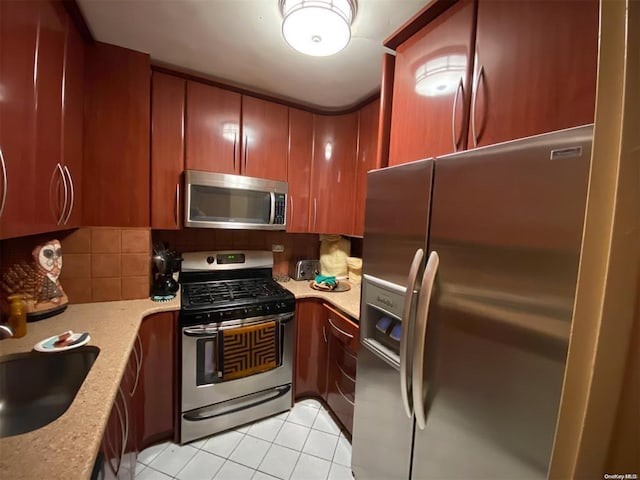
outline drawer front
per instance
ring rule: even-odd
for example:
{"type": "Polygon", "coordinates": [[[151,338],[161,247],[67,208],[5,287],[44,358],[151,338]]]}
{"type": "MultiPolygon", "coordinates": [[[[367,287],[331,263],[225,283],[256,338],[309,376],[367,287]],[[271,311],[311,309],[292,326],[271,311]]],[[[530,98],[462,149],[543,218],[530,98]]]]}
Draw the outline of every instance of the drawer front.
{"type": "Polygon", "coordinates": [[[342,314],[328,305],[324,304],[325,311],[327,315],[330,334],[332,335],[348,348],[352,353],[357,353],[359,346],[359,326],[342,314]]]}

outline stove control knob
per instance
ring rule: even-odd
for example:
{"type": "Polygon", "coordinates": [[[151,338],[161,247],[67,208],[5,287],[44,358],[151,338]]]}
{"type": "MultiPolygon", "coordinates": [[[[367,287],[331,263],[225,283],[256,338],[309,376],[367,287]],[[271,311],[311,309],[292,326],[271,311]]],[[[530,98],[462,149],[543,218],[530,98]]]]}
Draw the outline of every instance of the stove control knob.
{"type": "Polygon", "coordinates": [[[206,260],[208,264],[213,264],[215,262],[215,258],[212,256],[208,256],[206,260]]]}

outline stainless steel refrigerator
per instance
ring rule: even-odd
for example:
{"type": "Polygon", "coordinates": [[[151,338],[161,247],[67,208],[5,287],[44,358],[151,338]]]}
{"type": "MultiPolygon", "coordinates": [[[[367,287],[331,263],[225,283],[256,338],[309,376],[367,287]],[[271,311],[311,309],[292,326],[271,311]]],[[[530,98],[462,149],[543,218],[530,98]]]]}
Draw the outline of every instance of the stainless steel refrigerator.
{"type": "Polygon", "coordinates": [[[363,256],[363,284],[353,440],[352,469],[357,480],[390,479],[534,479],[547,477],[562,389],[580,253],[593,130],[589,125],[370,172],[368,178],[363,256]]]}

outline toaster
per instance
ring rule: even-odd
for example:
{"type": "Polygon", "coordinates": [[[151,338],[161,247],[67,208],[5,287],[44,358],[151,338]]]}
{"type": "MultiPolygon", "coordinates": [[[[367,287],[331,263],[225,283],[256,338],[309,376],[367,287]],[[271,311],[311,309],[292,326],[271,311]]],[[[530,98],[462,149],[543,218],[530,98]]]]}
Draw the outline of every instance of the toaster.
{"type": "Polygon", "coordinates": [[[291,276],[295,280],[313,280],[319,273],[319,260],[299,260],[295,265],[295,269],[291,276]]]}

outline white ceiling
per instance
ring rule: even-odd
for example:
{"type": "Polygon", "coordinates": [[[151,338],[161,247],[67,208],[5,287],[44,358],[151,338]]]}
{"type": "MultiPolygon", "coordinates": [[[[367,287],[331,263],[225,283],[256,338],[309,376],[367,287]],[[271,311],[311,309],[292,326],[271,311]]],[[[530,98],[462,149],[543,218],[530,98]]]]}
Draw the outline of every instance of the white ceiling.
{"type": "Polygon", "coordinates": [[[287,98],[295,102],[326,109],[339,109],[356,104],[376,91],[380,87],[383,40],[426,4],[429,0],[359,0],[357,13],[352,28],[352,41],[342,52],[330,57],[309,57],[296,52],[287,45],[281,34],[282,17],[276,0],[77,0],[91,31],[97,40],[148,53],[154,61],[180,67],[254,90],[287,98]]]}

